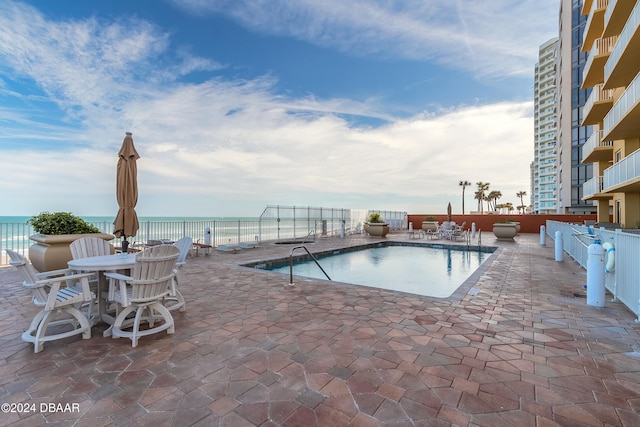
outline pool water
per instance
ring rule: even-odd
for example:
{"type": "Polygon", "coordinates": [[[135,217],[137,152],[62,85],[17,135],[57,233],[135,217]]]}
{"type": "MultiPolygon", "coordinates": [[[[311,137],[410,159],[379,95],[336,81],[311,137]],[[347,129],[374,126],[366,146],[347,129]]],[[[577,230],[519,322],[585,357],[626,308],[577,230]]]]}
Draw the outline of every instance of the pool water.
{"type": "MultiPolygon", "coordinates": [[[[318,258],[319,263],[333,281],[342,282],[404,292],[426,296],[445,298],[451,296],[455,290],[470,277],[491,254],[487,252],[417,246],[385,246],[344,253],[318,258]]],[[[312,259],[311,260],[294,263],[292,274],[309,278],[327,279],[312,259]]],[[[289,264],[265,268],[269,270],[289,274],[289,264]]]]}

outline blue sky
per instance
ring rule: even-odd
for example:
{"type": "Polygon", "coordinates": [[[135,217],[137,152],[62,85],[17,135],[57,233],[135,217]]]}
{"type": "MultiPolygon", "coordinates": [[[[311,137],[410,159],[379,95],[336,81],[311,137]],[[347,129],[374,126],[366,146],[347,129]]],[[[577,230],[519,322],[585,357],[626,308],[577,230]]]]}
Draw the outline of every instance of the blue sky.
{"type": "MultiPolygon", "coordinates": [[[[44,211],[69,211],[81,215],[115,215],[115,172],[117,152],[127,131],[132,132],[138,153],[139,216],[258,216],[267,204],[401,210],[411,213],[444,213],[448,201],[461,212],[461,180],[489,182],[504,195],[499,202],[520,205],[515,193],[530,190],[529,165],[533,158],[533,72],[539,45],[557,34],[558,0],[425,1],[322,0],[158,0],[91,2],[62,0],[52,1],[0,1],[0,169],[2,173],[0,215],[31,215],[44,211]]],[[[466,189],[465,210],[475,209],[472,187],[466,189]]]]}

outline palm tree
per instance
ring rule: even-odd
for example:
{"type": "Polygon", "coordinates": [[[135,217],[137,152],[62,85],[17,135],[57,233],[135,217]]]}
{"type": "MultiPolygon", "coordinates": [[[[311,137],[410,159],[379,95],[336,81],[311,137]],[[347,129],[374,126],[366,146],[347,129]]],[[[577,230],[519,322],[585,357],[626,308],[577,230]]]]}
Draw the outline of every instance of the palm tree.
{"type": "Polygon", "coordinates": [[[521,202],[521,206],[518,207],[518,210],[522,209],[522,213],[526,212],[525,211],[525,206],[523,201],[523,197],[527,194],[526,191],[520,191],[515,195],[520,198],[521,202]]]}
{"type": "Polygon", "coordinates": [[[509,202],[505,204],[505,208],[506,208],[508,213],[514,210],[513,205],[511,202],[509,202]]]}
{"type": "Polygon", "coordinates": [[[478,202],[477,211],[481,211],[482,207],[482,202],[484,197],[481,192],[482,191],[477,190],[474,194],[474,200],[477,200],[478,202]]]}
{"type": "Polygon", "coordinates": [[[458,182],[461,187],[462,185],[462,213],[464,216],[465,212],[464,201],[465,188],[466,186],[470,186],[472,184],[468,181],[466,180],[458,182]]]}
{"type": "Polygon", "coordinates": [[[490,185],[490,183],[484,183],[480,181],[476,183],[478,189],[475,194],[475,199],[479,200],[478,201],[478,207],[481,213],[482,215],[483,213],[483,208],[482,201],[486,200],[486,198],[485,194],[488,190],[490,185]]]}
{"type": "Polygon", "coordinates": [[[486,196],[489,206],[489,208],[493,207],[493,210],[497,210],[497,200],[502,197],[502,193],[499,191],[492,191],[486,196]]]}

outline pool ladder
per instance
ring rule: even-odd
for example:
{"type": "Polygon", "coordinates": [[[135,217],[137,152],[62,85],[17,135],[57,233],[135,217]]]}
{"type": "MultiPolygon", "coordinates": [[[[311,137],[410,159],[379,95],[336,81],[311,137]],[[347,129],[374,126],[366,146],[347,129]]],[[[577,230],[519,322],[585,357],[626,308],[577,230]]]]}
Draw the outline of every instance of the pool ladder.
{"type": "Polygon", "coordinates": [[[292,286],[294,285],[293,280],[293,254],[296,249],[304,249],[311,258],[324,274],[327,278],[328,280],[332,280],[331,279],[324,269],[321,266],[318,261],[310,251],[303,245],[299,245],[292,248],[290,254],[290,280],[289,285],[292,286]]]}
{"type": "Polygon", "coordinates": [[[303,240],[302,243],[304,243],[311,242],[309,243],[315,242],[316,236],[315,230],[311,230],[308,234],[303,240]],[[314,239],[310,240],[306,240],[311,238],[312,235],[314,239]]]}
{"type": "MultiPolygon", "coordinates": [[[[477,234],[478,235],[477,240],[478,244],[477,242],[478,249],[480,252],[482,243],[481,242],[481,233],[482,233],[481,229],[478,229],[477,234]]],[[[471,233],[469,232],[467,232],[466,237],[466,243],[468,250],[471,246],[471,233]]]]}

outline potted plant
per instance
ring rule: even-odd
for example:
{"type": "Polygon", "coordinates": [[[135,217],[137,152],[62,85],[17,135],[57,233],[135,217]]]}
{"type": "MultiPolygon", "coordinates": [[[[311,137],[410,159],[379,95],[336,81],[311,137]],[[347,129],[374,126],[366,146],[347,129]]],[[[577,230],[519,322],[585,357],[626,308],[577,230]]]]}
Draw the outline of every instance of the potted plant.
{"type": "Polygon", "coordinates": [[[29,247],[29,258],[34,267],[39,271],[48,271],[67,268],[67,264],[72,258],[69,246],[74,240],[89,236],[99,237],[105,240],[112,240],[115,236],[105,233],[101,233],[99,229],[78,217],[66,212],[43,212],[30,218],[28,222],[36,233],[28,238],[36,243],[29,247]]]}
{"type": "Polygon", "coordinates": [[[502,221],[493,224],[493,232],[498,240],[513,240],[513,239],[517,233],[516,224],[510,221],[502,221]]]}
{"type": "Polygon", "coordinates": [[[435,232],[437,229],[438,225],[439,225],[434,216],[427,216],[423,222],[422,223],[422,228],[425,232],[428,231],[435,232]]]}
{"type": "Polygon", "coordinates": [[[373,213],[370,214],[367,222],[365,222],[365,230],[370,236],[375,237],[384,237],[389,233],[389,228],[388,223],[384,222],[379,213],[373,213]]]}
{"type": "Polygon", "coordinates": [[[512,219],[506,219],[505,222],[511,223],[515,225],[516,227],[516,232],[519,233],[520,231],[520,222],[516,220],[512,219]]]}

